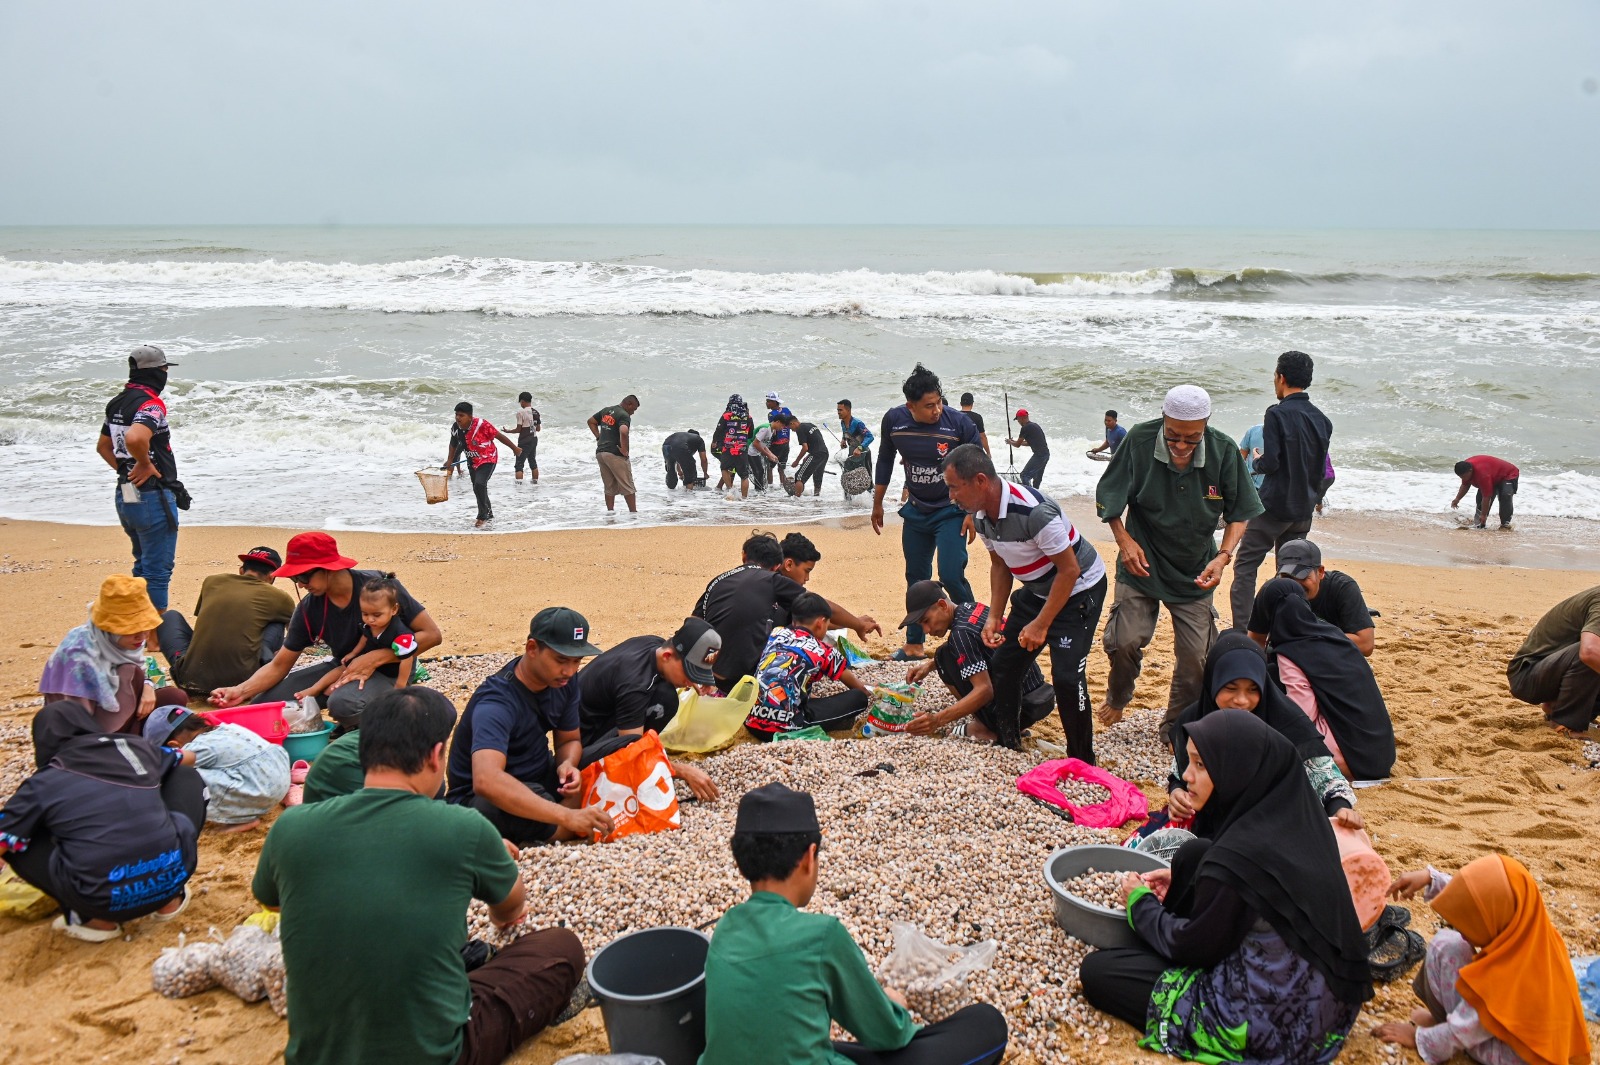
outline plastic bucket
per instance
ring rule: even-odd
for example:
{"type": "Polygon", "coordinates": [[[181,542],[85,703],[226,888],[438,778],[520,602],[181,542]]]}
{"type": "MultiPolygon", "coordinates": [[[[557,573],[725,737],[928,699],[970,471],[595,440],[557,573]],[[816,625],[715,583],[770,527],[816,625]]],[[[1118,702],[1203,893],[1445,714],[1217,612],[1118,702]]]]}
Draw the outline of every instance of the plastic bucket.
{"type": "Polygon", "coordinates": [[[238,725],[255,733],[270,742],[281,745],[288,734],[288,726],[283,716],[284,701],[254,704],[223,710],[211,710],[200,712],[198,716],[213,725],[229,723],[238,725]]]}
{"type": "Polygon", "coordinates": [[[445,473],[438,470],[426,468],[415,473],[423,487],[427,504],[434,504],[447,501],[449,497],[448,486],[448,478],[445,473]]]}
{"type": "Polygon", "coordinates": [[[306,733],[297,733],[291,732],[285,735],[282,742],[292,762],[302,760],[309,762],[314,760],[319,753],[326,748],[331,741],[331,734],[336,726],[332,723],[327,723],[318,731],[306,733]]]}
{"type": "Polygon", "coordinates": [[[1111,845],[1084,845],[1057,850],[1046,859],[1043,870],[1044,880],[1054,900],[1054,917],[1057,924],[1070,935],[1092,946],[1103,949],[1139,945],[1142,941],[1129,925],[1125,912],[1096,904],[1069,894],[1061,885],[1092,868],[1102,872],[1150,872],[1168,867],[1168,863],[1150,854],[1129,848],[1111,845]]]}
{"type": "Polygon", "coordinates": [[[711,940],[694,929],[668,926],[637,931],[618,938],[597,952],[587,965],[587,980],[600,1006],[611,1052],[653,1055],[668,1065],[694,1065],[705,1046],[705,961],[711,940]]]}

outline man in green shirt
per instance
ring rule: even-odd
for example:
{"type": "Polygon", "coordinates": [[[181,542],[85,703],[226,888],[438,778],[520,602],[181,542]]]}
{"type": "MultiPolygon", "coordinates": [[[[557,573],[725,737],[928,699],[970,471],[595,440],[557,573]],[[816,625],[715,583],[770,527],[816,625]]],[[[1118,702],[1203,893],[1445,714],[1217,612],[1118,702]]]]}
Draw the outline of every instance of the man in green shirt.
{"type": "Polygon", "coordinates": [[[1216,636],[1213,595],[1250,519],[1264,511],[1236,442],[1210,426],[1211,397],[1197,385],[1179,385],[1166,394],[1162,418],[1134,425],[1114,455],[1096,489],[1097,513],[1108,526],[1119,547],[1114,602],[1101,639],[1111,664],[1106,697],[1097,715],[1103,725],[1117,722],[1133,696],[1145,649],[1153,637],[1160,606],[1165,605],[1172,620],[1176,657],[1161,734],[1166,741],[1174,718],[1199,697],[1205,659],[1216,636]],[[1227,522],[1219,551],[1213,535],[1220,519],[1227,522]]]}
{"type": "Polygon", "coordinates": [[[587,423],[596,440],[596,454],[601,473],[607,511],[614,511],[615,498],[619,495],[623,497],[630,512],[636,512],[636,493],[631,470],[631,416],[639,409],[640,403],[637,396],[630,394],[623,399],[620,404],[602,409],[591,416],[587,423]]]}
{"type": "Polygon", "coordinates": [[[353,793],[364,787],[365,773],[360,764],[360,730],[356,729],[336,739],[320,752],[312,762],[303,785],[303,803],[310,804],[353,793]]]}
{"type": "Polygon", "coordinates": [[[976,1002],[935,1024],[920,1028],[912,1021],[899,992],[880,988],[857,944],[836,917],[802,912],[817,888],[820,827],[811,795],[774,783],[750,791],[740,799],[732,845],[735,862],[752,887],[751,899],[728,910],[719,921],[706,959],[706,1046],[698,1065],[745,1065],[756,1060],[798,1065],[935,1065],[993,1065],[1001,1060],[1009,1038],[1004,1017],[991,1005],[976,1002]],[[831,1042],[830,1023],[836,1020],[857,1042],[831,1042]]]}
{"type": "Polygon", "coordinates": [[[1507,676],[1511,694],[1523,702],[1542,705],[1547,721],[1570,733],[1586,732],[1600,713],[1600,585],[1559,602],[1540,619],[1508,666],[1507,676]]]}
{"type": "Polygon", "coordinates": [[[431,689],[416,686],[385,691],[366,707],[359,736],[366,788],[355,793],[289,809],[277,819],[263,845],[251,890],[262,905],[281,911],[280,933],[287,977],[289,1034],[285,1065],[486,1065],[502,1061],[560,1014],[579,980],[585,961],[582,946],[570,931],[556,927],[523,935],[469,975],[463,963],[467,907],[472,897],[488,902],[495,926],[509,929],[526,915],[524,888],[512,849],[477,812],[434,801],[445,776],[445,749],[456,715],[448,699],[431,689]]]}

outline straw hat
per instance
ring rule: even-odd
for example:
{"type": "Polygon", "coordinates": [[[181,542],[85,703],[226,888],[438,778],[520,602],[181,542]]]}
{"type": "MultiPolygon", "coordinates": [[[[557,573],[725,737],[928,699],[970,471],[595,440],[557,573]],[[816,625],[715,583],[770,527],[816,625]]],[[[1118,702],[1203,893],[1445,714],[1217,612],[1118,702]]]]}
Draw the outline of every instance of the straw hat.
{"type": "Polygon", "coordinates": [[[122,575],[114,575],[105,579],[91,609],[91,621],[97,628],[115,635],[130,635],[147,632],[158,627],[163,619],[148,597],[145,578],[122,575]]]}

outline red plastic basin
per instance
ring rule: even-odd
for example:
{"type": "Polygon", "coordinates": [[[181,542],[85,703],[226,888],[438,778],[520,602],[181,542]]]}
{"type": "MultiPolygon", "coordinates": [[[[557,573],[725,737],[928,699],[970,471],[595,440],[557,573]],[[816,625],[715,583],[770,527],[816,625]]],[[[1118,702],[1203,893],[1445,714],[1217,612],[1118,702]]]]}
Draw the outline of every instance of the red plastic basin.
{"type": "Polygon", "coordinates": [[[198,715],[212,725],[227,723],[235,724],[253,732],[272,743],[281,745],[288,734],[288,726],[283,716],[284,701],[253,704],[228,709],[202,711],[198,715]]]}

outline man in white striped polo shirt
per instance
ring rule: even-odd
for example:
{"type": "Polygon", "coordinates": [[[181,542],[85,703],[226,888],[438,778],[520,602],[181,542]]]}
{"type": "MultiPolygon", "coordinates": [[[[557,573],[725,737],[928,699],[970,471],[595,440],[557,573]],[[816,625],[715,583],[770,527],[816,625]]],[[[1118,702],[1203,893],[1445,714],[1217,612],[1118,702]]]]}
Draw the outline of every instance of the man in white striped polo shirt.
{"type": "Polygon", "coordinates": [[[1108,587],[1105,567],[1097,552],[1066,518],[1058,504],[1034,488],[1002,480],[981,447],[969,444],[953,449],[943,462],[943,474],[953,500],[970,514],[991,558],[990,603],[996,608],[1010,599],[1010,614],[1002,620],[998,609],[991,609],[983,634],[985,644],[996,649],[989,665],[995,689],[994,710],[1001,745],[1020,748],[1020,689],[1025,671],[1047,644],[1050,648],[1051,676],[1069,754],[1093,765],[1093,722],[1086,677],[1086,663],[1108,587]],[[1014,579],[1023,585],[1012,593],[1014,579]]]}

